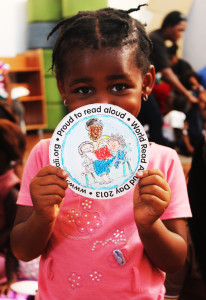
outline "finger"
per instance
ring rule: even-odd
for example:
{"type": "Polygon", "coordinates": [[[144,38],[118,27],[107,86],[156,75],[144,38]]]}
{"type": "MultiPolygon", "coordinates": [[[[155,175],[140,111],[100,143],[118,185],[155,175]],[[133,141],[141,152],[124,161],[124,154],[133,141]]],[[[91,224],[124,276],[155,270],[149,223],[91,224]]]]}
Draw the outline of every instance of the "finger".
{"type": "Polygon", "coordinates": [[[43,186],[58,185],[64,189],[66,189],[68,186],[68,184],[66,180],[59,177],[55,175],[48,175],[50,176],[45,176],[40,178],[40,180],[37,176],[36,181],[40,186],[43,186]]]}
{"type": "Polygon", "coordinates": [[[147,195],[151,197],[155,196],[156,197],[160,199],[162,201],[167,201],[169,193],[170,193],[168,189],[168,191],[161,188],[161,187],[154,185],[150,186],[146,186],[140,189],[139,192],[139,196],[140,194],[142,201],[143,199],[143,197],[147,195]]]}
{"type": "Polygon", "coordinates": [[[140,187],[144,185],[149,185],[156,184],[160,186],[165,189],[165,188],[168,189],[169,187],[168,183],[167,183],[163,174],[159,169],[152,169],[148,170],[145,170],[137,173],[136,175],[140,178],[139,183],[138,183],[140,187]]]}
{"type": "Polygon", "coordinates": [[[141,196],[142,201],[143,201],[151,206],[151,209],[153,206],[153,209],[158,210],[165,210],[169,204],[169,202],[163,200],[158,197],[154,196],[156,195],[145,194],[141,196]]]}
{"type": "Polygon", "coordinates": [[[138,184],[140,189],[145,186],[157,186],[163,189],[164,190],[170,190],[169,184],[166,181],[166,180],[158,175],[151,175],[151,176],[140,179],[138,184]]]}
{"type": "Polygon", "coordinates": [[[65,189],[62,188],[58,185],[48,185],[50,186],[40,187],[39,188],[39,193],[38,191],[39,196],[44,196],[55,195],[59,195],[60,197],[64,197],[65,195],[65,189]]]}
{"type": "Polygon", "coordinates": [[[56,195],[50,195],[42,196],[41,201],[41,205],[44,206],[52,206],[56,204],[58,205],[61,204],[64,198],[65,197],[61,197],[60,195],[54,194],[56,195]]]}
{"type": "Polygon", "coordinates": [[[148,170],[138,171],[136,174],[136,175],[138,178],[142,178],[153,175],[158,175],[163,178],[164,178],[164,176],[162,172],[158,169],[150,169],[148,170]]]}
{"type": "Polygon", "coordinates": [[[42,212],[46,209],[50,207],[56,206],[59,207],[62,205],[64,198],[63,198],[58,195],[50,195],[48,196],[42,196],[40,200],[41,200],[40,205],[37,203],[35,203],[34,208],[35,211],[39,211],[42,212]]]}
{"type": "Polygon", "coordinates": [[[62,169],[49,165],[48,165],[44,167],[38,172],[37,176],[41,177],[49,175],[55,175],[62,178],[67,178],[68,176],[68,172],[66,170],[62,169]]]}

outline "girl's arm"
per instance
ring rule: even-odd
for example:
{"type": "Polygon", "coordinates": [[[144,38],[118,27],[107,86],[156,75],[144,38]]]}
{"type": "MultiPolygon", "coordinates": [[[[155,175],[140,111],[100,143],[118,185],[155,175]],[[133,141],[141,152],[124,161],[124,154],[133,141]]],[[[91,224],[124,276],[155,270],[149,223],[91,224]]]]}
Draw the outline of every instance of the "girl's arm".
{"type": "Polygon", "coordinates": [[[46,246],[52,233],[55,222],[65,195],[65,190],[68,185],[65,179],[69,174],[65,171],[52,166],[46,166],[41,169],[31,182],[30,187],[30,192],[33,204],[33,207],[19,206],[14,226],[11,235],[11,244],[12,250],[16,257],[24,261],[28,261],[37,257],[42,253],[46,246]]]}
{"type": "Polygon", "coordinates": [[[171,194],[171,190],[162,173],[158,170],[147,170],[142,172],[138,172],[137,175],[140,179],[139,183],[134,194],[134,214],[136,223],[139,233],[141,239],[148,256],[155,266],[166,272],[174,272],[180,268],[184,264],[187,253],[186,222],[182,219],[174,219],[162,221],[160,219],[161,216],[170,203],[171,194]]]}

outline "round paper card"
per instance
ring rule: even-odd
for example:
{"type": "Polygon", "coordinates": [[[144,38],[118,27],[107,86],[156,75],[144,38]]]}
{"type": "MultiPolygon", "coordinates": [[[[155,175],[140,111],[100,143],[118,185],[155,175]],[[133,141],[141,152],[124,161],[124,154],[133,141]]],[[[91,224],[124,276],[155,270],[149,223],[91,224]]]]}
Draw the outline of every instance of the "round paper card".
{"type": "Polygon", "coordinates": [[[96,199],[100,198],[104,199],[118,197],[128,192],[137,183],[138,179],[135,175],[137,171],[146,169],[148,162],[148,154],[149,146],[146,134],[142,126],[136,118],[128,112],[117,106],[105,104],[92,104],[80,108],[73,111],[64,117],[55,130],[50,143],[50,163],[54,166],[65,169],[69,175],[67,179],[69,187],[75,192],[83,196],[96,199]]]}

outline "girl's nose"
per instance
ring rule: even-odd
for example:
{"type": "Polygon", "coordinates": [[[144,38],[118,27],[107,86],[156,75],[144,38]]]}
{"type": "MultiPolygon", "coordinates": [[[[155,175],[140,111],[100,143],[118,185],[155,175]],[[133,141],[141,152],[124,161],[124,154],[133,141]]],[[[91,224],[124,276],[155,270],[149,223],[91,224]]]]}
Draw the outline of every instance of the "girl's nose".
{"type": "Polygon", "coordinates": [[[108,104],[110,103],[110,101],[107,97],[101,96],[102,97],[97,97],[97,101],[95,102],[99,103],[103,103],[108,104]]]}
{"type": "Polygon", "coordinates": [[[100,103],[111,104],[115,105],[116,104],[114,100],[110,95],[104,95],[106,94],[102,95],[100,97],[100,94],[98,98],[97,96],[97,101],[95,102],[100,103]]]}
{"type": "Polygon", "coordinates": [[[96,90],[95,98],[96,102],[101,103],[110,104],[111,100],[111,96],[108,91],[106,86],[104,85],[101,87],[100,87],[97,89],[96,90]]]}

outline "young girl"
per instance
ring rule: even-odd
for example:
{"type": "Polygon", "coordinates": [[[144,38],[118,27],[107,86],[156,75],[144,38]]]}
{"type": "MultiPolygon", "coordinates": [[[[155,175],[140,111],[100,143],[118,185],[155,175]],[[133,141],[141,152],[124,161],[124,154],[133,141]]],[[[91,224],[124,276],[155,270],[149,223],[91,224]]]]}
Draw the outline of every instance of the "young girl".
{"type": "MultiPolygon", "coordinates": [[[[191,216],[182,167],[174,150],[152,143],[150,147],[150,159],[148,170],[136,173],[140,180],[138,186],[123,196],[112,199],[86,199],[70,190],[65,179],[68,175],[66,171],[49,165],[49,148],[50,140],[42,140],[33,150],[25,168],[22,185],[18,201],[19,206],[15,223],[11,236],[12,251],[18,258],[28,261],[41,254],[39,281],[39,300],[70,299],[164,299],[164,272],[174,272],[183,265],[187,254],[186,231],[184,218],[191,216]]],[[[84,105],[95,103],[107,103],[120,106],[135,116],[139,114],[142,96],[146,101],[152,89],[156,72],[148,59],[152,46],[143,26],[136,20],[129,16],[129,12],[107,8],[92,12],[82,12],[59,23],[50,35],[59,28],[59,34],[53,52],[53,60],[59,91],[64,102],[68,107],[70,112],[84,105]]]]}
{"type": "Polygon", "coordinates": [[[13,225],[16,213],[17,207],[16,203],[19,190],[20,186],[20,178],[16,175],[15,170],[15,165],[21,163],[25,149],[25,138],[19,126],[13,122],[2,118],[0,120],[0,190],[0,253],[5,259],[5,264],[4,268],[7,281],[3,282],[0,286],[0,295],[8,294],[10,289],[10,285],[17,280],[18,262],[16,258],[12,255],[9,238],[13,225]]]}

